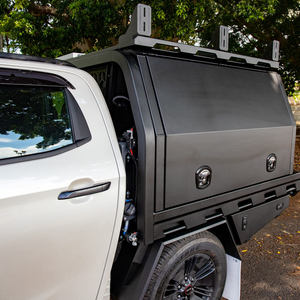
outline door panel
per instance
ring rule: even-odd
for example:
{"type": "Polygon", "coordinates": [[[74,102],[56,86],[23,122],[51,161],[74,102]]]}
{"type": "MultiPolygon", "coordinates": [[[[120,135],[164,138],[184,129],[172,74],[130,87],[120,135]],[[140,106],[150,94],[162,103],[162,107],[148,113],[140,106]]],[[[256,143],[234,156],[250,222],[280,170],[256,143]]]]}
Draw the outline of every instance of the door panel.
{"type": "MultiPolygon", "coordinates": [[[[0,183],[1,190],[0,199],[0,299],[23,299],[96,299],[110,247],[118,206],[119,184],[119,172],[109,136],[98,106],[92,94],[85,93],[85,106],[87,121],[91,115],[94,119],[88,123],[92,138],[89,142],[79,147],[74,147],[65,152],[42,158],[37,154],[37,159],[32,159],[0,166],[1,170],[0,183]],[[110,182],[109,188],[103,191],[60,201],[57,197],[63,192],[86,188],[110,182]]],[[[82,101],[83,96],[78,90],[73,93],[82,101]]]]}

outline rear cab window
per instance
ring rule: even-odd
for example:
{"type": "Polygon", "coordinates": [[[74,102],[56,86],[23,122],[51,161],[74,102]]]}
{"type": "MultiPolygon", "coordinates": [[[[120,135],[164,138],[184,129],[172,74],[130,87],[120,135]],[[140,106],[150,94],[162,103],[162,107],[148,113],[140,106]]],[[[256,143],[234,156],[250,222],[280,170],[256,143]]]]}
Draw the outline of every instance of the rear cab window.
{"type": "MultiPolygon", "coordinates": [[[[0,69],[0,163],[7,162],[13,162],[15,158],[48,153],[57,154],[52,151],[59,149],[67,151],[69,146],[76,144],[77,140],[82,140],[82,137],[78,137],[72,128],[72,123],[79,122],[86,128],[87,125],[77,103],[67,88],[73,88],[69,82],[57,76],[42,73],[16,70],[0,69]],[[73,107],[73,116],[69,110],[73,107]]],[[[85,131],[87,139],[90,136],[87,127],[85,131]]]]}

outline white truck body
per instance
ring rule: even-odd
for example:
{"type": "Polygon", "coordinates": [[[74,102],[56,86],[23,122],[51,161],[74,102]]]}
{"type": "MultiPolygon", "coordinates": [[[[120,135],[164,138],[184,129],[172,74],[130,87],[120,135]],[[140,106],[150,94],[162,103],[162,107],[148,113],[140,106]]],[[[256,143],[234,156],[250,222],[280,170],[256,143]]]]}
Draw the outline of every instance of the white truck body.
{"type": "MultiPolygon", "coordinates": [[[[125,186],[125,171],[114,130],[105,102],[99,88],[93,78],[85,72],[74,68],[48,64],[41,64],[37,62],[24,62],[0,59],[0,68],[19,69],[58,75],[73,83],[75,89],[70,89],[86,118],[92,137],[91,141],[82,146],[58,155],[19,163],[2,165],[1,172],[0,218],[1,222],[0,238],[3,241],[0,246],[0,258],[1,264],[0,279],[1,283],[0,299],[103,299],[107,283],[109,282],[111,267],[118,239],[124,208],[125,186]],[[72,189],[80,189],[110,181],[110,189],[104,192],[63,201],[57,199],[61,192],[72,189]]],[[[6,145],[3,139],[1,144],[6,145]]]]}

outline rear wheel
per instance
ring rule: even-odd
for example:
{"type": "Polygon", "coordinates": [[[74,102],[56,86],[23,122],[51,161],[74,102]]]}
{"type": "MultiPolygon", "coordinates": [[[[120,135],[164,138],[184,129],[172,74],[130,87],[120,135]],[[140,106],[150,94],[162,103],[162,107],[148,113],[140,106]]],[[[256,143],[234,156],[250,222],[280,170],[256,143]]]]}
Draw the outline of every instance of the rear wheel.
{"type": "Polygon", "coordinates": [[[225,282],[226,274],[226,255],[223,247],[220,241],[212,234],[208,232],[201,232],[201,233],[188,237],[165,246],[164,250],[157,265],[148,288],[146,295],[144,299],[159,300],[213,300],[217,300],[221,298],[225,282]]]}

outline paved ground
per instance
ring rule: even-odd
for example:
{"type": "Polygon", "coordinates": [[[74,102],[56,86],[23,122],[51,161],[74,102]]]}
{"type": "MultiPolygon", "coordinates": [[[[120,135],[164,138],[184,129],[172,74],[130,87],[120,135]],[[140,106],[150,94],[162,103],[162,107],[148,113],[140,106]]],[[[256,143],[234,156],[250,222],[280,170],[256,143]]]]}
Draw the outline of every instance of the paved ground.
{"type": "Polygon", "coordinates": [[[273,300],[277,299],[288,300],[300,300],[300,193],[294,197],[290,199],[290,206],[276,219],[275,219],[257,233],[246,243],[238,247],[242,261],[242,271],[241,300],[273,300]]]}

